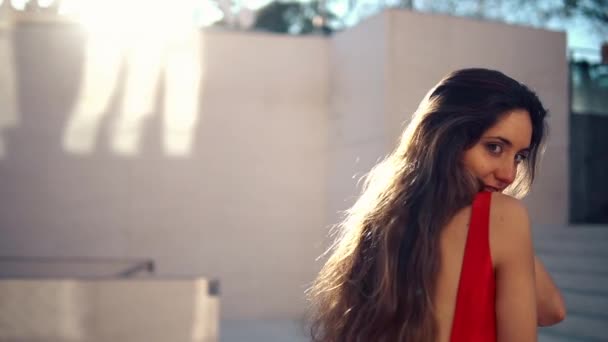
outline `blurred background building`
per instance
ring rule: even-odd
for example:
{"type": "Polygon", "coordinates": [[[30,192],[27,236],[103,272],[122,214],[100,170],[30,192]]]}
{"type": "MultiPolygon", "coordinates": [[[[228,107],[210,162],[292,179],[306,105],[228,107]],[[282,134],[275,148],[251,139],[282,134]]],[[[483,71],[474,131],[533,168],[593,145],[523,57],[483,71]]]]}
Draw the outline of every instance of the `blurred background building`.
{"type": "Polygon", "coordinates": [[[475,66],[499,69],[534,88],[550,111],[550,137],[537,184],[527,201],[534,225],[536,248],[565,294],[569,312],[566,322],[541,330],[541,341],[605,341],[608,337],[608,192],[606,142],[608,127],[608,4],[601,0],[356,1],[352,0],[286,1],[0,0],[0,331],[0,341],[216,341],[297,341],[306,341],[302,320],[306,309],[304,293],[324,260],[317,260],[329,243],[328,230],[358,194],[358,180],[395,145],[397,136],[427,90],[450,70],[475,66]]]}

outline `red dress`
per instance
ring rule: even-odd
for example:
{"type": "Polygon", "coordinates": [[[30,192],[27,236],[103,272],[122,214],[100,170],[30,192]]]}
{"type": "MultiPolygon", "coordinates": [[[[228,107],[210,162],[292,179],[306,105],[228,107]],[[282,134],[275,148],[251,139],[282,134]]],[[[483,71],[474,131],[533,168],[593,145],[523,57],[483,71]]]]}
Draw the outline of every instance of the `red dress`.
{"type": "Polygon", "coordinates": [[[450,342],[491,342],[496,341],[495,278],[489,243],[489,217],[491,197],[491,192],[481,192],[476,195],[473,203],[459,283],[454,317],[452,325],[450,342]]]}

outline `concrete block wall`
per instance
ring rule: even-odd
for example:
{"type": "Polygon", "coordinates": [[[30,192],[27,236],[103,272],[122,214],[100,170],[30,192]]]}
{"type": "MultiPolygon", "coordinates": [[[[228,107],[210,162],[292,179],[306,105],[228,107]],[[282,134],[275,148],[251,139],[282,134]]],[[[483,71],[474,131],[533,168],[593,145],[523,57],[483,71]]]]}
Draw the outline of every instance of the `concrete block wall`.
{"type": "Polygon", "coordinates": [[[328,95],[327,40],[316,37],[299,38],[224,32],[197,32],[198,40],[189,43],[200,49],[200,80],[191,151],[183,156],[170,155],[163,144],[167,118],[181,117],[181,108],[168,112],[163,102],[169,95],[160,75],[152,97],[135,96],[142,90],[128,84],[140,75],[129,69],[128,52],[119,57],[101,58],[97,54],[112,56],[119,54],[109,42],[90,45],[92,38],[73,25],[60,24],[19,23],[4,35],[9,38],[16,65],[4,65],[0,68],[14,68],[20,124],[4,132],[6,155],[0,162],[0,178],[5,186],[0,198],[0,249],[3,255],[68,257],[75,256],[155,259],[158,277],[203,276],[222,280],[223,314],[233,318],[269,315],[298,316],[305,304],[303,291],[317,269],[314,259],[320,254],[324,234],[328,95]],[[68,127],[77,112],[88,108],[96,128],[91,151],[75,153],[62,145],[68,127]],[[132,114],[139,117],[137,132],[140,136],[136,151],[125,155],[113,143],[117,124],[132,114]],[[86,79],[87,63],[101,63],[102,73],[96,83],[86,79]],[[87,81],[101,87],[93,99],[83,98],[87,81]],[[128,101],[151,111],[132,113],[128,101]],[[114,59],[125,61],[112,65],[114,59]],[[113,77],[116,83],[106,85],[113,77]]]}

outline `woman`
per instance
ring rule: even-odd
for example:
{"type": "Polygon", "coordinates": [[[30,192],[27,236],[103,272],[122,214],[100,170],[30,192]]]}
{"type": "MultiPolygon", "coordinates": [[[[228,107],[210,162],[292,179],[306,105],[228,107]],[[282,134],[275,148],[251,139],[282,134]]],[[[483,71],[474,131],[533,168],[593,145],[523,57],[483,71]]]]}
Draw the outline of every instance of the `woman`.
{"type": "Polygon", "coordinates": [[[314,341],[332,342],[351,341],[468,341],[536,341],[536,325],[551,325],[563,319],[565,311],[561,296],[542,264],[534,257],[528,214],[520,201],[503,193],[521,198],[527,192],[533,180],[545,133],[545,110],[536,95],[524,85],[497,71],[482,69],[464,69],[452,73],[442,80],[424,98],[405,131],[397,148],[367,176],[363,193],[337,228],[338,235],[329,258],[309,292],[312,303],[312,337],[314,341]]]}

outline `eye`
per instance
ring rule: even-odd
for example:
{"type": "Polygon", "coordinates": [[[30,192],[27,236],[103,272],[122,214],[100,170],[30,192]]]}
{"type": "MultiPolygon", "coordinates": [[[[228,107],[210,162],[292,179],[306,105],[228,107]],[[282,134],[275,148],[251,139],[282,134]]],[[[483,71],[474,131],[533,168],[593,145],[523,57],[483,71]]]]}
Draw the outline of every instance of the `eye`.
{"type": "Polygon", "coordinates": [[[487,143],[486,146],[487,150],[492,154],[498,155],[503,152],[503,148],[500,144],[492,143],[487,143]]]}

